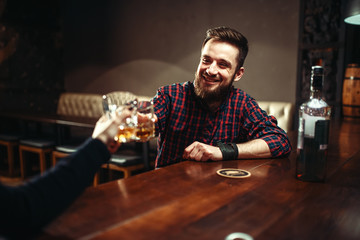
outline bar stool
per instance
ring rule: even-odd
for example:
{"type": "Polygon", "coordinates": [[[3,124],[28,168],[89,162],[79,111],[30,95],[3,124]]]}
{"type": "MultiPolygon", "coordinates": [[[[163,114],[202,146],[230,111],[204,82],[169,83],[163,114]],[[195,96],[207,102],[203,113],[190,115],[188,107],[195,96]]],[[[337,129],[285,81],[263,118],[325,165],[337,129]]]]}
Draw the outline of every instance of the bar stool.
{"type": "Polygon", "coordinates": [[[2,145],[6,147],[8,163],[9,172],[9,176],[14,176],[14,169],[15,161],[14,148],[18,146],[19,136],[17,135],[4,134],[0,134],[0,145],[2,145]]]}
{"type": "MultiPolygon", "coordinates": [[[[133,155],[117,154],[113,154],[110,159],[108,163],[102,165],[101,168],[109,170],[109,176],[110,180],[112,178],[112,174],[110,170],[122,172],[124,176],[124,178],[128,178],[132,175],[134,171],[141,170],[145,168],[145,166],[142,160],[142,156],[140,155],[133,155]]],[[[94,186],[98,185],[99,183],[99,172],[95,175],[94,182],[94,186]]]]}
{"type": "MultiPolygon", "coordinates": [[[[76,152],[79,145],[58,145],[60,146],[56,146],[52,153],[52,165],[55,166],[59,159],[64,158],[71,154],[72,153],[76,152]]],[[[93,185],[94,186],[98,185],[98,173],[94,176],[93,185]]]]}
{"type": "Polygon", "coordinates": [[[103,169],[104,167],[110,170],[120,171],[124,173],[124,178],[127,178],[131,176],[134,171],[143,169],[144,168],[144,164],[142,161],[142,156],[140,156],[134,155],[136,156],[129,155],[114,154],[111,158],[107,164],[103,164],[103,169]]]}
{"type": "Polygon", "coordinates": [[[58,145],[60,146],[56,146],[52,153],[52,165],[55,166],[58,160],[59,159],[67,157],[70,154],[77,151],[78,145],[58,145]]]}
{"type": "Polygon", "coordinates": [[[46,169],[46,155],[51,153],[55,144],[55,142],[51,140],[37,139],[23,139],[25,140],[20,140],[19,145],[19,152],[20,164],[21,176],[24,180],[26,172],[26,161],[27,161],[25,152],[31,152],[39,155],[40,167],[40,173],[42,174],[46,169]]]}

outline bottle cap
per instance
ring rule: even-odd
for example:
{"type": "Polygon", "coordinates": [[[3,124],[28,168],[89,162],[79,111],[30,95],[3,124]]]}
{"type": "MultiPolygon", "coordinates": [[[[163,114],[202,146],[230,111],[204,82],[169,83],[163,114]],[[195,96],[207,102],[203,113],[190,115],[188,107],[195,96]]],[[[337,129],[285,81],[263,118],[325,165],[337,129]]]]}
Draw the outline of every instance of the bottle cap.
{"type": "Polygon", "coordinates": [[[311,83],[312,89],[317,89],[321,90],[323,85],[323,67],[321,66],[313,66],[312,68],[311,83]]]}
{"type": "Polygon", "coordinates": [[[323,74],[323,67],[321,66],[312,66],[312,74],[317,74],[315,75],[319,74],[323,74]]]}

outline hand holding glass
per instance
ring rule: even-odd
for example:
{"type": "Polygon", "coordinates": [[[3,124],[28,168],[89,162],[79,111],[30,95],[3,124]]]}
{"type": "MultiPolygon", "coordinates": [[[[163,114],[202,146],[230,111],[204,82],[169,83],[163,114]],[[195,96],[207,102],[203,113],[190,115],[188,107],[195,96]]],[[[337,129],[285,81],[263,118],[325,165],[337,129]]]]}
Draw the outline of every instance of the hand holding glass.
{"type": "Polygon", "coordinates": [[[136,113],[137,117],[136,138],[137,141],[144,142],[149,140],[155,136],[155,120],[153,102],[151,101],[139,101],[137,104],[136,113]]]}
{"type": "Polygon", "coordinates": [[[143,142],[150,140],[155,134],[155,118],[153,105],[153,101],[137,101],[136,99],[125,103],[104,94],[103,99],[104,111],[108,117],[110,117],[117,112],[119,113],[125,111],[129,111],[129,116],[119,127],[118,134],[114,138],[114,140],[123,143],[134,141],[143,142]]]}
{"type": "Polygon", "coordinates": [[[137,101],[135,100],[130,101],[126,101],[122,99],[114,97],[115,96],[103,95],[103,105],[104,111],[107,117],[110,118],[116,113],[120,114],[121,113],[126,112],[129,117],[125,118],[123,123],[119,125],[119,129],[118,132],[114,138],[115,141],[123,143],[129,142],[136,139],[135,138],[136,116],[136,107],[137,101]]]}

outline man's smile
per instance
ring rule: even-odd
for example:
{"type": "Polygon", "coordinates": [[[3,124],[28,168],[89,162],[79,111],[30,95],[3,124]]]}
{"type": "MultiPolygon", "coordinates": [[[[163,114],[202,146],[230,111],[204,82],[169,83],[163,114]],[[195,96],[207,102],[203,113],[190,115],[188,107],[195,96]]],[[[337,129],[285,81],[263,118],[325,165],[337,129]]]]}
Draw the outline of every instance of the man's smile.
{"type": "Polygon", "coordinates": [[[217,78],[213,78],[206,75],[207,74],[202,74],[202,79],[206,82],[204,83],[211,84],[215,84],[220,82],[220,79],[217,78]]]}

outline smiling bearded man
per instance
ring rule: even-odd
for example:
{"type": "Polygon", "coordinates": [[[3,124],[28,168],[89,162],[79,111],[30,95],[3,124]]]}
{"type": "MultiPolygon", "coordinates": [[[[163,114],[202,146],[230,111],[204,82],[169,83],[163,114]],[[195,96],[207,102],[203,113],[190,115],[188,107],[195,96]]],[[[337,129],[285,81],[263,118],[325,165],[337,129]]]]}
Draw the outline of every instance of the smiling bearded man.
{"type": "Polygon", "coordinates": [[[194,88],[195,94],[207,104],[210,109],[215,110],[227,96],[234,81],[238,81],[242,76],[244,71],[243,67],[238,68],[237,58],[238,60],[239,51],[236,47],[228,43],[211,39],[210,41],[206,42],[202,49],[201,58],[196,74],[195,73],[194,88]]]}
{"type": "Polygon", "coordinates": [[[243,65],[248,51],[248,43],[246,38],[240,33],[233,29],[226,27],[219,27],[208,30],[202,46],[200,61],[195,76],[194,82],[177,83],[169,86],[161,87],[154,98],[154,107],[156,118],[156,132],[158,136],[158,149],[156,161],[156,167],[161,167],[185,160],[206,161],[210,160],[214,161],[247,158],[263,158],[287,156],[291,150],[290,142],[285,132],[277,126],[277,121],[273,116],[269,116],[261,109],[253,98],[240,89],[234,88],[233,83],[240,80],[244,73],[243,65]]]}

